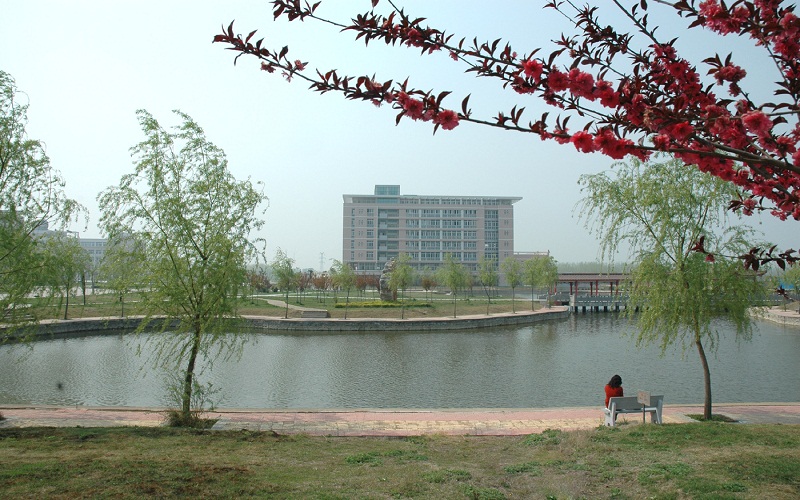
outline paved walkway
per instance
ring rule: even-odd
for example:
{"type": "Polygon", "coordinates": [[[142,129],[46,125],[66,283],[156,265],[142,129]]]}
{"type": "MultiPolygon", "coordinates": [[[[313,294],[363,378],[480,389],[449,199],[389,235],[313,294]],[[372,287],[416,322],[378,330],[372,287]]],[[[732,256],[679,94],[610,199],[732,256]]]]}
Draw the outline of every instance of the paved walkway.
{"type": "MultiPolygon", "coordinates": [[[[575,430],[596,428],[604,422],[601,408],[589,407],[573,408],[519,409],[424,409],[304,410],[300,411],[278,410],[222,410],[208,413],[209,417],[219,419],[214,430],[236,430],[271,431],[280,434],[297,434],[343,436],[406,436],[431,434],[454,435],[523,435],[542,432],[547,429],[575,430]]],[[[163,409],[145,408],[19,406],[0,406],[5,420],[0,421],[0,428],[23,427],[68,427],[159,426],[164,424],[163,409]]],[[[800,403],[762,403],[756,404],[722,404],[714,406],[714,413],[725,415],[742,423],[800,424],[800,403]]],[[[664,405],[663,423],[684,423],[694,421],[686,415],[703,413],[700,405],[664,405]]],[[[623,415],[618,418],[618,425],[639,425],[642,419],[634,415],[623,415]]]]}

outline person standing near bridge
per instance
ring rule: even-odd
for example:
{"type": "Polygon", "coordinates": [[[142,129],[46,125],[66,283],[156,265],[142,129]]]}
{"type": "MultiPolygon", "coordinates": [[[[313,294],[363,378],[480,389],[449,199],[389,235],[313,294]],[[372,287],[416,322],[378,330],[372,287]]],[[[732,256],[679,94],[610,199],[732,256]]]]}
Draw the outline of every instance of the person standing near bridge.
{"type": "Polygon", "coordinates": [[[610,397],[620,397],[624,396],[624,392],[622,386],[622,380],[620,375],[614,374],[608,383],[605,387],[605,406],[607,409],[610,397]]]}

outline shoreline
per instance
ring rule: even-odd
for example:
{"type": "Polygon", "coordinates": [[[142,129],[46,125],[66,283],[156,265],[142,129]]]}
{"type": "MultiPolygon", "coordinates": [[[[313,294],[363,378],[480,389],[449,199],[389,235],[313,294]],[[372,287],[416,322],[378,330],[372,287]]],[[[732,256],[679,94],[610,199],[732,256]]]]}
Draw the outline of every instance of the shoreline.
{"type": "MultiPolygon", "coordinates": [[[[527,324],[543,321],[568,317],[570,313],[566,306],[558,306],[547,309],[541,309],[532,312],[498,313],[491,315],[466,315],[453,318],[449,317],[402,319],[355,318],[349,319],[327,318],[288,318],[246,315],[242,316],[248,327],[268,332],[274,331],[287,332],[356,332],[379,331],[442,331],[464,329],[470,329],[527,324]]],[[[33,332],[33,337],[65,335],[69,334],[99,332],[111,330],[132,330],[140,326],[143,316],[130,316],[124,318],[106,317],[59,320],[48,320],[40,322],[33,332]]],[[[7,329],[0,327],[0,334],[7,329]]],[[[24,332],[30,334],[31,329],[24,332]]]]}

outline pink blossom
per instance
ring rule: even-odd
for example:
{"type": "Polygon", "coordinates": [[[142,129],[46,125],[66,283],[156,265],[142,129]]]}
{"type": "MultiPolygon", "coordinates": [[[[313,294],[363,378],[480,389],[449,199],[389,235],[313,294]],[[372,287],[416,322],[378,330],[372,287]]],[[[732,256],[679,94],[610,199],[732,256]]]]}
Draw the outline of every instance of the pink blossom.
{"type": "Polygon", "coordinates": [[[756,201],[751,197],[752,198],[747,198],[743,203],[743,211],[744,215],[752,215],[754,210],[756,206],[756,201]]]}
{"type": "Polygon", "coordinates": [[[598,80],[595,85],[595,89],[593,91],[594,98],[599,98],[602,105],[606,107],[613,108],[618,107],[620,101],[618,93],[613,88],[609,82],[602,80],[598,80]]]}
{"type": "Polygon", "coordinates": [[[767,135],[773,126],[772,120],[762,112],[757,110],[744,114],[742,117],[742,122],[747,129],[759,136],[763,136],[767,135]]]}
{"type": "Polygon", "coordinates": [[[606,155],[614,159],[623,159],[629,152],[633,142],[628,139],[623,139],[619,138],[609,129],[605,129],[596,135],[595,140],[595,146],[606,155]]]}
{"type": "Polygon", "coordinates": [[[459,119],[458,115],[454,111],[445,109],[436,114],[433,119],[434,123],[439,125],[445,130],[451,130],[459,125],[459,119]]]}
{"type": "Polygon", "coordinates": [[[589,133],[585,131],[579,131],[573,135],[570,141],[575,147],[579,151],[586,153],[590,153],[596,151],[596,147],[594,143],[594,137],[589,133]]]}
{"type": "Polygon", "coordinates": [[[536,83],[540,80],[543,69],[542,63],[534,59],[530,59],[523,62],[522,66],[526,77],[532,78],[536,83]]]}
{"type": "Polygon", "coordinates": [[[548,76],[547,81],[549,89],[555,92],[559,92],[568,89],[569,81],[566,74],[561,72],[557,70],[551,70],[548,76]]]}
{"type": "Polygon", "coordinates": [[[403,108],[408,116],[413,119],[416,120],[423,118],[424,106],[422,101],[411,98],[407,98],[402,104],[403,108]]]}
{"type": "Polygon", "coordinates": [[[792,162],[794,166],[800,165],[800,150],[799,150],[793,154],[792,157],[792,162]]]}
{"type": "Polygon", "coordinates": [[[655,148],[662,151],[667,151],[670,149],[671,141],[670,137],[665,134],[660,134],[653,137],[653,143],[655,148]]]}
{"type": "Polygon", "coordinates": [[[715,77],[718,83],[721,84],[725,81],[727,81],[735,83],[743,79],[746,75],[746,71],[739,66],[735,65],[729,63],[719,68],[715,73],[715,77]]]}
{"type": "Polygon", "coordinates": [[[295,70],[300,71],[304,70],[306,66],[307,63],[302,62],[299,60],[295,60],[294,64],[295,66],[295,70]]]}
{"type": "Polygon", "coordinates": [[[262,61],[261,66],[261,70],[263,71],[267,71],[268,73],[272,73],[275,71],[275,67],[272,65],[262,61]]]}
{"type": "Polygon", "coordinates": [[[715,262],[715,258],[713,254],[707,254],[705,258],[705,261],[710,263],[714,263],[715,262]]]}
{"type": "Polygon", "coordinates": [[[593,98],[594,79],[593,76],[588,73],[581,71],[577,68],[573,68],[569,74],[569,87],[572,93],[578,97],[593,98]]]}
{"type": "Polygon", "coordinates": [[[682,122],[671,125],[665,131],[669,136],[679,142],[685,141],[687,139],[694,133],[693,127],[687,122],[682,122]]]}

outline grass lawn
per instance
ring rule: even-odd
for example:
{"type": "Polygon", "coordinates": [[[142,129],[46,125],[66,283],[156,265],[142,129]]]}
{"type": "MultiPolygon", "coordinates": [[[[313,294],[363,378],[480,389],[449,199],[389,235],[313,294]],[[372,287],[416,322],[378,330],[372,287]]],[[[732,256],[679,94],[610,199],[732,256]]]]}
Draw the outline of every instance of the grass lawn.
{"type": "MultiPolygon", "coordinates": [[[[510,297],[493,297],[490,302],[482,292],[477,291],[471,296],[457,296],[454,304],[453,297],[442,293],[429,294],[409,290],[401,300],[404,305],[402,312],[400,303],[381,303],[376,293],[368,292],[362,296],[352,293],[347,308],[347,318],[403,318],[453,317],[455,309],[456,316],[479,315],[492,314],[511,312],[525,312],[531,310],[531,299],[516,298],[513,303],[510,297]]],[[[71,297],[67,317],[71,319],[98,317],[118,317],[122,314],[129,316],[140,314],[137,293],[126,294],[121,304],[118,295],[103,293],[87,294],[85,304],[82,296],[71,297]]],[[[289,305],[328,310],[332,318],[344,318],[346,298],[341,292],[335,296],[329,291],[326,296],[319,296],[314,290],[300,295],[293,293],[289,294],[289,305]]],[[[240,299],[239,314],[284,317],[285,309],[268,304],[267,299],[284,301],[284,294],[270,294],[240,299]]],[[[64,303],[51,306],[45,312],[45,318],[64,319],[64,303]]],[[[302,315],[299,310],[289,308],[288,314],[289,318],[298,318],[302,315]]],[[[537,310],[545,306],[535,301],[533,307],[537,310]]]]}
{"type": "Polygon", "coordinates": [[[292,499],[398,498],[477,499],[529,498],[555,499],[580,498],[706,498],[710,499],[771,498],[797,498],[800,494],[800,426],[709,423],[645,425],[566,432],[554,430],[521,437],[468,437],[346,438],[275,435],[245,431],[227,432],[161,428],[50,428],[0,429],[0,498],[33,498],[250,497],[292,499]]]}

